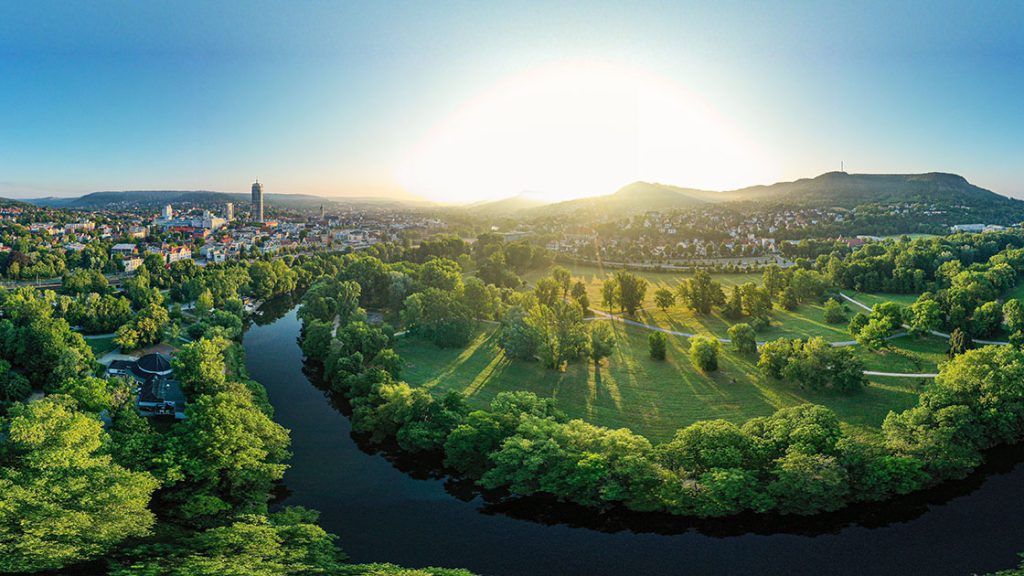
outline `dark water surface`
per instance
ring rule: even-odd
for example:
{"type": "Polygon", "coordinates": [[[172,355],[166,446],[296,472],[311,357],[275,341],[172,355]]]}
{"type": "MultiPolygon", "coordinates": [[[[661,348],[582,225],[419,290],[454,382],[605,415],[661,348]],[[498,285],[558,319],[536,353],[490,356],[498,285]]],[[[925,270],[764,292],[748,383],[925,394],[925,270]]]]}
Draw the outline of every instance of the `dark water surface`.
{"type": "Polygon", "coordinates": [[[244,338],[249,374],[266,387],[279,423],[291,430],[293,456],[284,483],[282,503],[320,509],[322,527],[338,535],[340,544],[355,562],[384,561],[415,567],[434,565],[461,567],[491,575],[712,574],[860,575],[869,574],[974,574],[1015,566],[1018,552],[1024,550],[1024,449],[1004,450],[990,455],[990,464],[973,477],[921,495],[816,518],[746,518],[697,524],[656,515],[646,516],[613,512],[598,514],[542,501],[488,502],[467,487],[436,478],[414,462],[393,462],[382,455],[365,453],[350,435],[350,422],[306,376],[296,341],[300,326],[294,311],[286,306],[265,311],[262,325],[251,326],[244,338]]]}

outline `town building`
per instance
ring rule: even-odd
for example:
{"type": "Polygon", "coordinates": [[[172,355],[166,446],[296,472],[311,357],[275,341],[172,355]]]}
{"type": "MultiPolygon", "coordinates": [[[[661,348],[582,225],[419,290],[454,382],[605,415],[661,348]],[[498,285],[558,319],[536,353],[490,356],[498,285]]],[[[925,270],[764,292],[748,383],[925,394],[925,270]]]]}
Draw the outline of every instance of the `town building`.
{"type": "Polygon", "coordinates": [[[117,376],[131,378],[136,384],[136,408],[142,416],[171,416],[178,420],[185,419],[186,398],[179,384],[173,377],[173,370],[170,360],[161,353],[147,354],[136,360],[113,360],[107,370],[108,377],[117,376]]]}
{"type": "Polygon", "coordinates": [[[263,187],[257,180],[252,186],[251,190],[252,216],[253,220],[260,223],[264,222],[264,204],[263,187]]]}

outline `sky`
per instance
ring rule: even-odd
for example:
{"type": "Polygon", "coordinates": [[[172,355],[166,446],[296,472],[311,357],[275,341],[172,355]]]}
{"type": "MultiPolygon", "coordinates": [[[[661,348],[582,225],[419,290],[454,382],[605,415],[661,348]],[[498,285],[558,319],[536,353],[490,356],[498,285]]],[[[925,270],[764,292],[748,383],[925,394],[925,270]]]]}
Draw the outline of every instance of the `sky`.
{"type": "Polygon", "coordinates": [[[586,2],[418,2],[0,2],[0,197],[70,196],[99,190],[196,189],[244,192],[257,177],[269,192],[351,196],[414,196],[449,202],[474,202],[527,192],[550,200],[609,193],[636,179],[715,190],[814,176],[841,167],[860,173],[952,172],[1000,193],[1024,198],[1024,3],[1018,2],[586,2]]]}

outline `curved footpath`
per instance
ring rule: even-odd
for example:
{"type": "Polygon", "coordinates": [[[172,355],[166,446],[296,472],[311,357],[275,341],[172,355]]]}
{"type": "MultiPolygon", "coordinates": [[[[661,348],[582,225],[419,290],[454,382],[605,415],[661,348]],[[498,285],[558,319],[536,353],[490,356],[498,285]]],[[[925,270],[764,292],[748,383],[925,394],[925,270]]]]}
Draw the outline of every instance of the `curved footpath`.
{"type": "MultiPolygon", "coordinates": [[[[871,313],[872,308],[840,292],[839,295],[846,300],[851,303],[862,308],[871,313]]],[[[988,340],[974,339],[973,342],[984,345],[1009,345],[1009,341],[992,341],[988,340]]],[[[941,332],[936,330],[930,330],[929,334],[939,337],[944,338],[948,340],[951,336],[950,334],[941,332]]],[[[909,325],[903,324],[902,326],[909,329],[909,325]]]]}

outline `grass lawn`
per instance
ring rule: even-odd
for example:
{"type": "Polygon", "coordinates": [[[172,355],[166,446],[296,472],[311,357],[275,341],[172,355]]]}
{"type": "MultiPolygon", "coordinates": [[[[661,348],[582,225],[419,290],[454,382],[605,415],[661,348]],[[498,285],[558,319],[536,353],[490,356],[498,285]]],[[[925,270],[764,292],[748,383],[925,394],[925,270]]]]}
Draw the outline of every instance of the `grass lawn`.
{"type": "Polygon", "coordinates": [[[95,357],[98,358],[111,351],[116,349],[118,347],[114,342],[114,335],[101,338],[89,338],[85,340],[93,352],[95,357]]]}
{"type": "MultiPolygon", "coordinates": [[[[755,416],[767,416],[779,408],[810,402],[830,406],[853,433],[873,433],[890,410],[902,410],[916,404],[920,383],[913,379],[879,378],[861,392],[847,395],[804,391],[790,384],[765,380],[756,369],[756,358],[738,355],[724,345],[719,370],[707,376],[696,371],[689,362],[687,339],[669,336],[669,358],[665,361],[650,360],[647,351],[648,330],[613,322],[617,343],[614,355],[598,368],[591,362],[572,363],[565,372],[544,369],[535,362],[507,359],[497,345],[496,328],[483,327],[468,347],[461,349],[441,349],[417,337],[400,338],[395,349],[404,360],[403,379],[413,385],[425,386],[437,393],[455,389],[466,393],[474,407],[483,407],[501,391],[525,390],[556,399],[560,407],[570,415],[599,425],[629,428],[658,442],[669,438],[680,428],[700,420],[722,418],[739,424],[755,416]]],[[[918,372],[917,363],[890,352],[901,364],[880,357],[876,362],[888,368],[910,368],[918,372]]],[[[859,354],[874,356],[871,352],[858,350],[859,354]]]]}
{"type": "MultiPolygon", "coordinates": [[[[896,302],[904,306],[908,306],[914,303],[920,295],[916,294],[873,293],[873,294],[843,290],[842,292],[848,296],[868,306],[873,306],[877,304],[889,301],[896,302]]],[[[862,311],[864,310],[856,306],[856,311],[862,311]]]]}
{"type": "Polygon", "coordinates": [[[1004,301],[1011,299],[1016,299],[1024,301],[1024,282],[1016,286],[1005,294],[1003,297],[1004,301]]]}
{"type": "MultiPolygon", "coordinates": [[[[727,329],[735,322],[724,318],[716,308],[710,315],[699,315],[679,304],[664,310],[658,309],[654,303],[654,292],[660,288],[667,288],[674,291],[681,281],[691,276],[683,273],[641,271],[634,273],[647,279],[649,283],[643,309],[638,312],[635,319],[647,324],[655,325],[679,332],[712,334],[721,338],[727,338],[727,329]]],[[[848,323],[828,324],[823,320],[823,306],[816,304],[805,304],[792,311],[776,309],[772,313],[772,325],[758,334],[758,339],[763,341],[783,337],[800,337],[821,336],[830,341],[846,341],[851,339],[847,331],[848,323]]],[[[606,311],[601,303],[601,288],[603,281],[614,272],[591,266],[574,266],[569,268],[575,280],[582,280],[587,287],[591,308],[606,311]]],[[[761,283],[761,274],[713,274],[714,280],[722,284],[728,295],[732,286],[750,282],[761,283]]],[[[856,312],[851,304],[847,306],[850,317],[856,312]]],[[[538,273],[529,280],[535,280],[548,272],[538,273]]]]}
{"type": "Polygon", "coordinates": [[[944,339],[932,336],[917,338],[908,336],[891,339],[889,349],[873,352],[861,346],[855,347],[857,354],[864,364],[866,370],[892,372],[915,373],[934,373],[938,371],[939,365],[947,360],[948,342],[944,339]]]}

